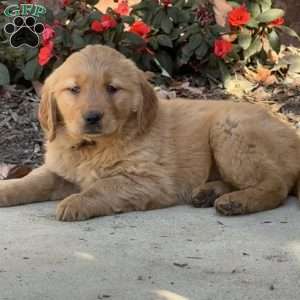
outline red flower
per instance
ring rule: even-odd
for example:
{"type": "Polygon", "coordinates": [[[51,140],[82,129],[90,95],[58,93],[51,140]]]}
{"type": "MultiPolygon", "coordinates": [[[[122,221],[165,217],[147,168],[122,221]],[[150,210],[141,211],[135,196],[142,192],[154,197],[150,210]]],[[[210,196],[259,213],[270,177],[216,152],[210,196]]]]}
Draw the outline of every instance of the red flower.
{"type": "Polygon", "coordinates": [[[102,32],[104,29],[101,22],[97,20],[94,20],[91,25],[91,29],[95,32],[102,32]]]}
{"type": "Polygon", "coordinates": [[[165,6],[170,6],[172,4],[172,0],[161,0],[161,3],[165,6]]]}
{"type": "Polygon", "coordinates": [[[112,28],[115,28],[117,25],[117,23],[114,18],[109,15],[102,15],[100,21],[98,20],[94,20],[91,25],[91,29],[96,32],[102,32],[112,28]]]}
{"type": "Polygon", "coordinates": [[[70,4],[70,0],[60,0],[60,6],[63,7],[68,6],[70,4]]]}
{"type": "Polygon", "coordinates": [[[43,44],[44,45],[48,43],[49,41],[53,39],[55,35],[55,31],[54,31],[53,27],[49,26],[51,25],[46,24],[45,27],[45,28],[42,34],[43,44]]]}
{"type": "Polygon", "coordinates": [[[284,18],[282,17],[280,17],[276,19],[271,22],[270,24],[275,26],[279,26],[284,24],[285,22],[284,18]]]}
{"type": "Polygon", "coordinates": [[[214,47],[214,54],[218,57],[223,58],[228,54],[231,52],[233,47],[231,42],[221,39],[217,39],[219,40],[215,40],[214,47]]]}
{"type": "Polygon", "coordinates": [[[101,20],[100,19],[101,23],[101,24],[104,30],[106,30],[114,28],[117,26],[117,23],[113,17],[109,15],[102,15],[101,20]]]}
{"type": "Polygon", "coordinates": [[[151,29],[148,25],[141,21],[135,21],[131,26],[129,30],[129,31],[138,35],[145,39],[149,33],[150,33],[151,29]]]}
{"type": "Polygon", "coordinates": [[[228,23],[232,26],[240,26],[244,25],[248,23],[251,17],[251,16],[245,5],[243,5],[236,8],[233,8],[228,14],[228,23]]]}
{"type": "Polygon", "coordinates": [[[118,5],[116,9],[115,8],[115,12],[122,16],[127,16],[129,15],[129,11],[128,0],[121,0],[118,5]]]}
{"type": "Polygon", "coordinates": [[[54,45],[53,41],[50,41],[42,47],[39,52],[38,59],[39,64],[42,66],[48,63],[49,61],[53,55],[53,51],[54,45]]]}

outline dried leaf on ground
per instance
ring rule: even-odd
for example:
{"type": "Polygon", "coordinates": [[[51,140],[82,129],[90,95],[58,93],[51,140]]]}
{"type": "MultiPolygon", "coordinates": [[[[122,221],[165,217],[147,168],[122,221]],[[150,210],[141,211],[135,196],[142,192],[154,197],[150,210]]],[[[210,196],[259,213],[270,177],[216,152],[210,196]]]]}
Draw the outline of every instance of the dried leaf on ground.
{"type": "Polygon", "coordinates": [[[31,172],[32,168],[28,167],[30,166],[21,165],[17,166],[17,165],[10,164],[0,163],[0,180],[13,179],[21,178],[25,176],[31,172]]]}
{"type": "Polygon", "coordinates": [[[277,82],[276,76],[272,74],[272,70],[268,69],[265,67],[261,65],[258,65],[257,69],[253,71],[250,69],[246,67],[245,68],[245,77],[252,82],[264,85],[266,86],[274,84],[276,82],[277,82]]]}
{"type": "Polygon", "coordinates": [[[250,92],[254,87],[254,84],[249,81],[246,79],[240,76],[239,77],[230,79],[226,85],[226,88],[227,92],[239,98],[243,97],[246,93],[250,92]]]}

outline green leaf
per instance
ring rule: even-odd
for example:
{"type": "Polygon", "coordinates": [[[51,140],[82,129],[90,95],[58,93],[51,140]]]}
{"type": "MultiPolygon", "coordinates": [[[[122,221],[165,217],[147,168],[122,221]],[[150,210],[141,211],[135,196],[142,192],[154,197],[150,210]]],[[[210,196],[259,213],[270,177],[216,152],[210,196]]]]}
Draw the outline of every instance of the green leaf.
{"type": "Polygon", "coordinates": [[[189,21],[193,16],[189,11],[179,10],[178,11],[177,21],[179,24],[184,23],[188,23],[189,21]]]}
{"type": "Polygon", "coordinates": [[[198,23],[195,23],[187,27],[183,30],[181,31],[180,36],[178,40],[180,42],[182,42],[187,41],[187,40],[190,36],[191,35],[195,33],[199,33],[201,31],[198,23]]]}
{"type": "Polygon", "coordinates": [[[87,18],[86,18],[82,16],[81,16],[77,18],[76,23],[76,28],[80,28],[78,29],[83,30],[85,26],[86,27],[88,25],[88,21],[87,18]]]}
{"type": "Polygon", "coordinates": [[[239,61],[241,59],[239,53],[241,49],[241,47],[239,45],[235,44],[233,44],[233,48],[231,52],[227,55],[227,58],[235,61],[239,61]]]}
{"type": "Polygon", "coordinates": [[[241,48],[245,50],[245,49],[249,48],[250,45],[252,40],[251,32],[245,28],[244,27],[238,36],[238,43],[241,48]]]}
{"type": "Polygon", "coordinates": [[[38,48],[30,48],[26,49],[26,51],[25,60],[28,61],[38,56],[38,52],[39,52],[38,48]]]}
{"type": "Polygon", "coordinates": [[[251,18],[250,20],[246,25],[247,27],[252,28],[258,28],[259,24],[258,23],[255,19],[251,18]]]}
{"type": "Polygon", "coordinates": [[[242,4],[239,3],[234,1],[227,1],[229,5],[233,7],[233,8],[238,7],[242,4]]]}
{"type": "Polygon", "coordinates": [[[85,46],[85,42],[82,36],[82,33],[81,32],[76,30],[76,31],[73,32],[71,36],[72,38],[72,48],[76,50],[79,49],[80,49],[85,46]]]}
{"type": "Polygon", "coordinates": [[[170,74],[174,73],[173,72],[174,67],[173,64],[174,64],[173,60],[169,54],[165,51],[162,51],[156,54],[157,58],[163,69],[164,69],[170,74]]]}
{"type": "Polygon", "coordinates": [[[155,37],[150,37],[148,41],[149,45],[155,50],[157,50],[159,48],[159,44],[157,38],[155,37]]]}
{"type": "Polygon", "coordinates": [[[252,43],[249,48],[244,51],[244,56],[245,60],[249,59],[251,56],[261,51],[262,47],[262,45],[261,41],[259,37],[257,37],[252,43]]]}
{"type": "Polygon", "coordinates": [[[74,8],[72,7],[66,6],[65,9],[66,12],[69,16],[76,12],[74,8]]]}
{"type": "Polygon", "coordinates": [[[223,84],[225,88],[227,87],[230,81],[231,77],[229,70],[225,63],[223,61],[219,60],[218,63],[221,76],[223,84]]]}
{"type": "Polygon", "coordinates": [[[43,19],[45,20],[45,23],[50,24],[52,24],[55,18],[52,10],[51,9],[47,9],[46,12],[46,13],[43,19]]]}
{"type": "Polygon", "coordinates": [[[193,56],[194,52],[190,47],[189,44],[187,44],[183,46],[181,50],[181,55],[178,60],[179,61],[179,65],[183,65],[187,64],[192,56],[193,56]]]}
{"type": "Polygon", "coordinates": [[[7,68],[4,64],[0,63],[0,86],[7,85],[10,83],[10,77],[9,72],[7,68]]]}
{"type": "Polygon", "coordinates": [[[145,42],[143,38],[138,35],[134,33],[128,32],[124,32],[122,41],[120,42],[123,44],[127,44],[131,46],[140,46],[145,44],[145,42]]]}
{"type": "Polygon", "coordinates": [[[162,46],[168,47],[171,48],[173,47],[172,41],[168,35],[160,34],[162,35],[158,35],[157,38],[158,43],[162,46]]]}
{"type": "Polygon", "coordinates": [[[170,39],[173,41],[179,42],[178,41],[181,33],[182,33],[181,29],[177,28],[174,28],[170,34],[169,35],[170,39]]]}
{"type": "Polygon", "coordinates": [[[277,52],[278,54],[280,50],[280,39],[278,35],[275,30],[272,30],[268,35],[268,39],[271,46],[273,50],[277,52]]]}
{"type": "Polygon", "coordinates": [[[167,9],[167,14],[169,18],[171,18],[174,23],[177,24],[178,22],[179,11],[178,8],[177,8],[173,6],[168,8],[167,9]]]}
{"type": "Polygon", "coordinates": [[[286,26],[279,26],[278,28],[283,32],[289,35],[289,36],[297,38],[299,41],[300,39],[300,38],[298,34],[292,29],[286,26]]]}
{"type": "Polygon", "coordinates": [[[200,45],[203,41],[203,39],[201,34],[196,34],[192,35],[189,39],[188,47],[189,45],[189,47],[192,51],[199,47],[200,45]]]}
{"type": "Polygon", "coordinates": [[[158,59],[155,58],[154,61],[158,67],[161,71],[161,75],[166,77],[171,78],[171,76],[164,68],[161,64],[158,59]]]}
{"type": "Polygon", "coordinates": [[[160,28],[162,23],[163,17],[164,19],[165,14],[163,10],[159,10],[158,12],[153,19],[152,24],[153,27],[156,28],[160,28]]]}
{"type": "Polygon", "coordinates": [[[131,25],[134,21],[134,17],[130,16],[122,16],[121,18],[123,22],[131,25]]]}
{"type": "Polygon", "coordinates": [[[200,60],[204,58],[207,53],[208,49],[208,46],[204,40],[196,50],[195,53],[197,59],[200,60]]]}
{"type": "Polygon", "coordinates": [[[213,24],[215,25],[210,25],[210,31],[216,38],[225,33],[226,33],[226,30],[223,29],[225,28],[217,24],[213,24]]]}
{"type": "Polygon", "coordinates": [[[258,3],[253,2],[249,2],[248,7],[251,14],[252,18],[256,18],[261,12],[261,9],[258,3]]]}
{"type": "Polygon", "coordinates": [[[99,20],[101,17],[101,13],[98,11],[94,11],[90,13],[88,17],[88,21],[91,22],[95,20],[99,20]]]}
{"type": "Polygon", "coordinates": [[[24,73],[24,79],[32,81],[30,80],[38,79],[42,71],[42,67],[38,64],[38,62],[36,58],[27,62],[25,66],[23,71],[24,73]]]}
{"type": "Polygon", "coordinates": [[[284,15],[284,11],[281,9],[270,9],[265,11],[258,16],[257,16],[256,20],[259,22],[264,23],[268,23],[278,18],[283,16],[284,15]]]}
{"type": "Polygon", "coordinates": [[[272,5],[272,0],[261,0],[257,1],[260,3],[261,8],[262,12],[263,12],[270,9],[272,5]]]}
{"type": "Polygon", "coordinates": [[[96,5],[99,1],[100,0],[86,0],[86,3],[92,6],[96,5]]]}
{"type": "Polygon", "coordinates": [[[173,24],[169,17],[165,14],[164,15],[162,19],[161,26],[161,27],[164,32],[168,34],[170,33],[173,28],[173,24]]]}

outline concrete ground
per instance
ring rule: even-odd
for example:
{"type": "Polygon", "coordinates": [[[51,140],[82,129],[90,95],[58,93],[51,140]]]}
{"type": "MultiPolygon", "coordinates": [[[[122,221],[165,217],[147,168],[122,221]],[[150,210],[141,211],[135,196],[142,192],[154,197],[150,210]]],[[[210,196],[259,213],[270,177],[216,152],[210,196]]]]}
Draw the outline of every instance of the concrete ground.
{"type": "Polygon", "coordinates": [[[56,221],[54,217],[55,203],[44,203],[0,209],[0,300],[95,300],[99,299],[114,300],[188,300],[219,300],[274,299],[293,300],[300,299],[300,208],[294,199],[290,199],[286,205],[276,210],[240,217],[224,217],[217,215],[214,209],[200,209],[184,206],[146,212],[140,212],[94,219],[86,222],[64,223],[56,221]]]}

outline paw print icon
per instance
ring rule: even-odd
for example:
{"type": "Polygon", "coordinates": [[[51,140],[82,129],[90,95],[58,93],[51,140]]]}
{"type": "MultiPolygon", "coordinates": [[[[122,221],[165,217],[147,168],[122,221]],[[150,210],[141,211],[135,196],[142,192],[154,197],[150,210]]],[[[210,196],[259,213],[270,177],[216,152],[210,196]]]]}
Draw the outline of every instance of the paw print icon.
{"type": "Polygon", "coordinates": [[[39,46],[39,36],[44,30],[44,25],[41,23],[37,23],[35,18],[31,16],[26,17],[18,16],[13,19],[12,23],[5,24],[4,31],[10,35],[10,43],[12,47],[17,48],[26,45],[33,48],[39,46]]]}

